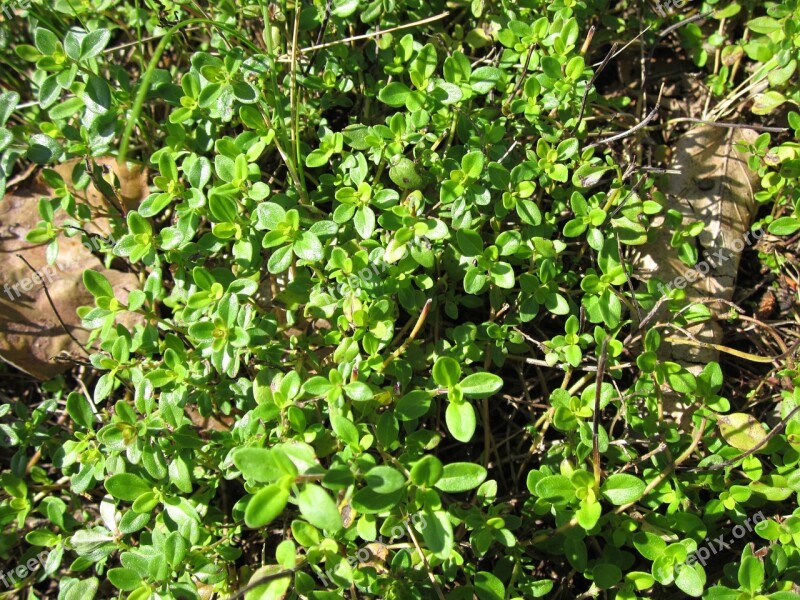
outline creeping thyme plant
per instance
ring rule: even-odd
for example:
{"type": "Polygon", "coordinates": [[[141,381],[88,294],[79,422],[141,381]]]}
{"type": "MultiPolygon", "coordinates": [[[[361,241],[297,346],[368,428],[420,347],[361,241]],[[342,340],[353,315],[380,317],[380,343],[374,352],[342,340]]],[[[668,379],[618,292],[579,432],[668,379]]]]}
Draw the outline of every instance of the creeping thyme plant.
{"type": "MultiPolygon", "coordinates": [[[[654,109],[662,80],[652,65],[678,59],[703,84],[701,100],[713,105],[738,98],[742,80],[761,84],[755,100],[731,119],[772,127],[743,148],[760,182],[758,216],[776,245],[747,254],[776,277],[792,274],[790,237],[800,228],[799,6],[797,1],[701,0],[663,10],[648,2],[596,0],[300,0],[173,0],[10,0],[0,25],[0,189],[19,194],[26,169],[48,187],[31,195],[42,220],[27,236],[55,263],[61,242],[104,222],[103,240],[92,248],[107,268],[134,274],[138,285],[117,289],[96,269],[82,273],[94,303],[77,309],[90,357],[75,353],[76,367],[48,382],[10,378],[3,394],[0,556],[6,573],[44,552],[41,567],[11,578],[0,594],[29,598],[465,598],[796,598],[800,577],[800,417],[792,417],[766,439],[765,414],[780,402],[771,430],[800,403],[792,352],[769,364],[746,361],[764,349],[739,337],[740,350],[696,371],[658,356],[666,325],[685,326],[709,316],[675,290],[663,298],[657,279],[641,277],[634,259],[655,218],[671,208],[659,170],[667,166],[664,114],[619,139],[654,109]],[[137,165],[149,172],[144,200],[131,205],[120,196],[119,170],[137,165]],[[729,532],[759,510],[765,518],[737,540],[729,532]],[[707,560],[699,550],[721,534],[731,542],[707,560]],[[659,303],[669,311],[667,320],[640,321],[659,303]],[[666,397],[676,398],[685,418],[669,418],[666,397]],[[100,157],[114,157],[118,170],[100,166],[100,157]],[[653,63],[640,79],[640,61],[653,63]]],[[[667,219],[681,246],[703,227],[667,219]]],[[[798,333],[793,313],[772,331],[790,345],[798,333]]],[[[735,309],[725,326],[736,332],[745,328],[735,309]]],[[[689,264],[699,260],[691,244],[679,250],[689,264]]]]}

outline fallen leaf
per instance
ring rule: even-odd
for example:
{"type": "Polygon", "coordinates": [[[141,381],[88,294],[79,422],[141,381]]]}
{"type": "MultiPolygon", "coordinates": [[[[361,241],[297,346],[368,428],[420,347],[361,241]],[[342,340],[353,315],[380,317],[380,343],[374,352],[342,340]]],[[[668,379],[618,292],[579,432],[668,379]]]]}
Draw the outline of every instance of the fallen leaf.
{"type": "Polygon", "coordinates": [[[717,415],[717,421],[720,433],[724,440],[730,445],[742,451],[748,451],[752,450],[761,444],[765,439],[767,435],[763,425],[751,415],[744,413],[733,413],[728,415],[717,415]]]}
{"type": "MultiPolygon", "coordinates": [[[[64,330],[44,290],[43,282],[47,287],[55,308],[73,335],[84,345],[89,332],[82,328],[76,311],[79,306],[94,304],[94,300],[82,283],[82,274],[87,269],[94,269],[107,277],[119,299],[125,303],[128,291],[139,287],[137,277],[133,274],[105,268],[101,261],[79,242],[80,236],[59,238],[59,254],[55,265],[48,265],[46,259],[46,244],[33,245],[25,240],[25,234],[39,222],[38,200],[42,193],[29,193],[25,195],[6,195],[0,202],[0,264],[2,271],[0,282],[0,358],[39,379],[50,379],[73,366],[70,362],[56,361],[56,356],[86,359],[85,354],[64,330]],[[17,255],[25,257],[39,275],[34,273],[17,255]]],[[[140,316],[132,313],[122,313],[120,321],[131,327],[142,320],[140,316]]]]}

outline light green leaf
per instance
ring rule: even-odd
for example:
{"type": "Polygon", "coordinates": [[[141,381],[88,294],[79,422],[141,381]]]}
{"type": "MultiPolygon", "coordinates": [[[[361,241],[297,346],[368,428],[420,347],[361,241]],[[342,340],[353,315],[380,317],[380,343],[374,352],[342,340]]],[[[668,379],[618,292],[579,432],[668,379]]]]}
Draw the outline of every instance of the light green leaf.
{"type": "Polygon", "coordinates": [[[415,390],[404,395],[398,402],[395,408],[395,414],[398,419],[404,421],[416,419],[424,415],[429,409],[431,401],[431,393],[425,390],[415,390]]]}
{"type": "Polygon", "coordinates": [[[297,499],[298,506],[303,517],[314,526],[334,534],[343,528],[342,521],[335,502],[326,490],[316,484],[306,484],[303,490],[298,494],[297,499]]]}
{"type": "Polygon", "coordinates": [[[365,481],[367,486],[374,491],[380,494],[390,494],[403,488],[406,483],[406,478],[397,470],[391,467],[381,465],[370,469],[365,476],[365,481]]]}
{"type": "Polygon", "coordinates": [[[619,473],[609,476],[601,487],[601,494],[614,505],[622,505],[637,501],[641,498],[646,486],[642,480],[632,475],[623,473],[619,473]]]}
{"type": "Polygon", "coordinates": [[[438,385],[444,387],[451,387],[457,384],[461,375],[461,368],[459,364],[454,358],[446,357],[439,357],[434,364],[432,371],[434,382],[438,385]]]}
{"type": "Polygon", "coordinates": [[[248,527],[255,528],[259,528],[269,524],[282,513],[288,503],[289,495],[289,490],[282,483],[274,483],[258,491],[250,500],[245,511],[245,523],[248,527]]]}
{"type": "Polygon", "coordinates": [[[378,99],[382,102],[392,107],[398,108],[404,106],[406,99],[411,92],[411,90],[404,84],[400,82],[391,82],[378,93],[378,99]]]}
{"type": "Polygon", "coordinates": [[[467,444],[472,438],[476,428],[476,416],[474,408],[470,402],[449,402],[445,414],[447,427],[453,437],[457,440],[467,444]]]}
{"type": "Polygon", "coordinates": [[[564,503],[576,499],[576,490],[569,478],[563,475],[552,475],[544,477],[537,482],[535,488],[535,495],[551,503],[564,503]]]}
{"type": "Polygon", "coordinates": [[[104,481],[104,485],[107,491],[115,498],[126,501],[134,501],[140,496],[146,493],[152,492],[152,486],[148,485],[142,478],[136,475],[128,473],[120,473],[110,477],[104,481]]]}
{"type": "MultiPolygon", "coordinates": [[[[277,577],[266,582],[265,584],[256,586],[248,590],[244,596],[244,600],[282,600],[285,598],[292,581],[292,572],[287,572],[285,576],[277,577]]],[[[255,571],[249,581],[248,585],[251,585],[259,580],[269,576],[275,576],[283,571],[282,567],[278,565],[266,565],[255,571]]]]}
{"type": "Polygon", "coordinates": [[[485,398],[494,394],[502,388],[503,384],[503,379],[494,374],[485,372],[470,374],[462,380],[460,384],[461,389],[465,397],[479,399],[485,398]]]}
{"type": "Polygon", "coordinates": [[[109,30],[105,29],[98,29],[88,34],[81,40],[80,47],[80,60],[86,60],[95,57],[103,51],[109,42],[111,35],[109,30]]]}
{"type": "Polygon", "coordinates": [[[318,237],[314,234],[308,231],[304,231],[300,235],[299,239],[294,243],[293,248],[296,255],[302,259],[311,262],[321,261],[324,256],[324,252],[323,247],[318,237]]]}
{"type": "Polygon", "coordinates": [[[476,488],[484,482],[487,476],[487,472],[485,468],[479,464],[468,462],[457,462],[445,465],[441,476],[436,483],[435,487],[443,492],[452,493],[456,493],[468,491],[476,488]]]}

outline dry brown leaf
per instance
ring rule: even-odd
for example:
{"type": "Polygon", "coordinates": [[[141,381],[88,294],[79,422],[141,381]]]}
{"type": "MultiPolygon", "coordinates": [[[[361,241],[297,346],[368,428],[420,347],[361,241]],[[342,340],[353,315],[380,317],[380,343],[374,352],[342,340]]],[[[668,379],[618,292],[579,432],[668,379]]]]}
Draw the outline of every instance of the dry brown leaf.
{"type": "MultiPolygon", "coordinates": [[[[137,277],[133,274],[105,269],[100,260],[81,244],[78,237],[59,239],[59,253],[56,265],[46,265],[46,245],[33,245],[25,241],[26,232],[35,227],[40,218],[38,212],[38,200],[42,194],[8,195],[0,201],[0,265],[2,269],[2,280],[0,284],[0,357],[20,369],[39,379],[50,379],[72,366],[67,362],[55,362],[55,357],[62,355],[85,359],[83,352],[65,332],[48,300],[41,282],[46,283],[56,309],[75,337],[84,344],[89,334],[81,326],[75,309],[83,305],[93,305],[94,300],[82,283],[82,272],[87,269],[97,270],[106,276],[120,300],[127,301],[127,291],[138,287],[137,277]],[[40,280],[17,255],[24,256],[40,274],[40,280]]],[[[126,313],[121,317],[130,326],[140,320],[136,315],[126,313]]]]}
{"type": "MultiPolygon", "coordinates": [[[[698,270],[686,266],[678,257],[677,250],[670,245],[673,230],[665,227],[663,214],[653,220],[651,239],[641,248],[640,273],[645,280],[655,277],[667,283],[673,283],[682,276],[687,282],[684,288],[688,301],[697,301],[711,298],[732,300],[742,249],[739,245],[753,239],[747,237],[755,215],[754,189],[758,184],[758,176],[747,168],[746,156],[734,146],[740,140],[753,141],[758,133],[749,129],[730,129],[703,125],[690,130],[678,140],[671,169],[681,173],[669,175],[666,192],[670,208],[677,210],[684,216],[684,224],[700,220],[705,226],[698,239],[699,271],[706,270],[700,263],[705,262],[708,270],[704,277],[698,275],[698,270]],[[694,281],[688,281],[687,272],[694,281]]],[[[659,359],[675,361],[697,374],[707,362],[718,360],[718,351],[712,347],[663,343],[660,349],[659,359]]],[[[697,340],[714,344],[721,343],[722,332],[718,324],[712,321],[686,328],[697,340]]],[[[719,315],[727,311],[727,306],[713,302],[708,308],[719,315]]],[[[663,322],[670,319],[665,306],[653,322],[663,322]]]]}

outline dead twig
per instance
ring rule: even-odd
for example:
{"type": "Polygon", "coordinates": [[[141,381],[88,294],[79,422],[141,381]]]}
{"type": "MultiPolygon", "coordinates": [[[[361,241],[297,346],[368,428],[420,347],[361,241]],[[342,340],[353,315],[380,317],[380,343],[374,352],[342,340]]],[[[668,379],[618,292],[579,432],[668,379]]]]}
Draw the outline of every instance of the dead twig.
{"type": "Polygon", "coordinates": [[[53,310],[58,320],[65,332],[83,351],[87,356],[91,356],[83,344],[75,337],[61,317],[53,301],[43,277],[38,272],[30,263],[26,258],[19,254],[15,255],[25,263],[28,267],[35,275],[41,283],[49,303],[53,310]]]}

